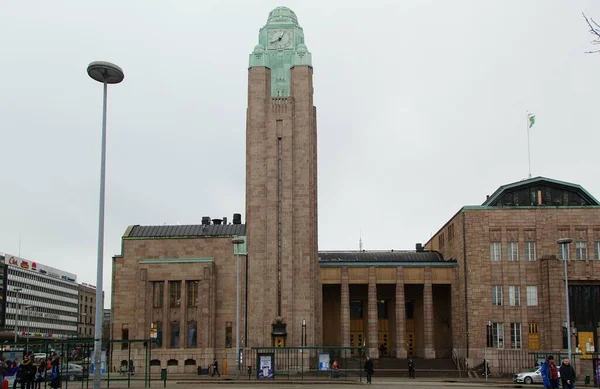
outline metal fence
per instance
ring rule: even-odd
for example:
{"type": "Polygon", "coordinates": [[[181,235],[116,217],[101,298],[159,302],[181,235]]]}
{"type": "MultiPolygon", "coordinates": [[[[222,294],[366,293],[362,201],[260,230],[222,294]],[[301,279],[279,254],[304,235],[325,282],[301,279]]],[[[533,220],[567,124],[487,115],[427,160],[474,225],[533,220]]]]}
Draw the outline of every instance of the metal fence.
{"type": "Polygon", "coordinates": [[[246,350],[246,355],[242,355],[242,361],[240,365],[241,374],[245,375],[250,379],[287,379],[302,380],[306,379],[319,380],[342,380],[361,381],[364,376],[365,351],[364,347],[266,347],[257,347],[246,350]],[[265,359],[272,364],[272,377],[267,370],[263,372],[265,359]],[[338,363],[338,368],[334,369],[334,362],[338,363]]]}
{"type": "MultiPolygon", "coordinates": [[[[558,366],[560,365],[561,360],[568,357],[568,353],[563,350],[538,351],[518,350],[498,349],[497,352],[498,363],[496,368],[498,372],[492,372],[493,375],[506,376],[512,376],[516,373],[530,369],[541,364],[548,355],[553,355],[558,366]]],[[[579,358],[576,358],[582,354],[572,353],[573,360],[571,362],[572,366],[576,369],[579,358]]]]}

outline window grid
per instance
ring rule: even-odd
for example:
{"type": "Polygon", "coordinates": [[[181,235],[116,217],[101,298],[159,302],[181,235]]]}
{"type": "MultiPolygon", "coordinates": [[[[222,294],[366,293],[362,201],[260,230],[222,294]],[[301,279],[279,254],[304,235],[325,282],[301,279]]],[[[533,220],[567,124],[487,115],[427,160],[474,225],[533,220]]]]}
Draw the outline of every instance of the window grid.
{"type": "Polygon", "coordinates": [[[587,242],[582,241],[578,241],[577,243],[576,241],[576,259],[579,260],[587,260],[587,242]]]}
{"type": "Polygon", "coordinates": [[[527,306],[536,306],[538,305],[537,286],[533,285],[534,286],[529,285],[526,290],[527,296],[527,306]]]}
{"type": "Polygon", "coordinates": [[[536,242],[525,242],[525,256],[527,261],[535,261],[536,259],[536,242]]]}
{"type": "Polygon", "coordinates": [[[520,286],[510,285],[509,288],[509,305],[512,306],[519,306],[520,304],[520,286]]]}
{"type": "Polygon", "coordinates": [[[172,307],[176,307],[180,306],[181,298],[181,282],[179,281],[169,281],[169,286],[170,306],[172,307]]]}
{"type": "Polygon", "coordinates": [[[493,347],[501,349],[504,348],[504,330],[503,323],[492,323],[492,331],[493,347]]]}
{"type": "MultiPolygon", "coordinates": [[[[563,245],[559,245],[558,248],[558,258],[559,260],[563,260],[563,245]]],[[[569,260],[569,256],[570,244],[566,244],[566,249],[565,247],[566,255],[566,259],[569,260]]]]}
{"type": "Polygon", "coordinates": [[[492,288],[492,305],[500,306],[503,304],[502,297],[502,286],[500,285],[493,285],[492,288]]]}
{"type": "Polygon", "coordinates": [[[521,334],[521,323],[512,323],[510,324],[511,330],[511,348],[516,349],[521,349],[522,347],[521,334]]]}
{"type": "Polygon", "coordinates": [[[594,252],[595,250],[594,259],[596,260],[600,260],[600,241],[596,241],[595,243],[594,241],[594,252]]]}
{"type": "Polygon", "coordinates": [[[490,245],[490,259],[493,261],[500,261],[501,259],[501,242],[491,242],[490,245]]]}
{"type": "Polygon", "coordinates": [[[509,261],[517,261],[519,260],[518,255],[518,243],[516,242],[508,242],[507,246],[508,258],[509,261]]]}

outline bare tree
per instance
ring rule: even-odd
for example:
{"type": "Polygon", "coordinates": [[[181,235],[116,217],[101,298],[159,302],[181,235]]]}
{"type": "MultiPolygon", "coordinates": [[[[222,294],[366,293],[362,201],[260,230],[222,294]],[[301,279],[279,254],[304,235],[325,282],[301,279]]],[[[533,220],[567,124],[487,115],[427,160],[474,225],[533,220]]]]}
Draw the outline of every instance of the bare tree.
{"type": "MultiPolygon", "coordinates": [[[[583,12],[582,14],[588,25],[590,29],[590,33],[594,36],[594,38],[591,42],[592,45],[600,45],[600,25],[591,18],[586,17],[586,16],[583,12]]],[[[600,48],[599,50],[595,50],[586,52],[587,53],[600,53],[600,48]]]]}

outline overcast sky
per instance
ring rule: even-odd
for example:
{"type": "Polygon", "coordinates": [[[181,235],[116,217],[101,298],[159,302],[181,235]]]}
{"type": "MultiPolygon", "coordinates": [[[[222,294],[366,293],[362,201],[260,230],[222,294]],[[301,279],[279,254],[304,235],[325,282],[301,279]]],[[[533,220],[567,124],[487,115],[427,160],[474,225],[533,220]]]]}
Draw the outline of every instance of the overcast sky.
{"type": "Polygon", "coordinates": [[[309,50],[313,54],[315,101],[318,113],[319,249],[357,249],[361,232],[365,249],[413,249],[416,242],[424,242],[464,205],[480,205],[498,186],[528,177],[526,110],[536,113],[537,121],[531,132],[531,173],[579,184],[600,198],[600,182],[598,178],[600,55],[585,54],[591,38],[581,12],[600,18],[600,4],[597,0],[427,1],[224,1],[4,1],[0,7],[0,138],[2,160],[0,167],[0,251],[18,255],[20,233],[22,257],[78,274],[78,281],[95,284],[100,152],[102,85],[88,78],[85,67],[93,60],[113,61],[125,70],[125,82],[109,88],[105,266],[104,289],[110,291],[111,256],[121,253],[120,238],[128,225],[200,223],[202,216],[220,217],[245,212],[245,130],[248,58],[271,9],[284,4],[296,11],[309,50]]]}

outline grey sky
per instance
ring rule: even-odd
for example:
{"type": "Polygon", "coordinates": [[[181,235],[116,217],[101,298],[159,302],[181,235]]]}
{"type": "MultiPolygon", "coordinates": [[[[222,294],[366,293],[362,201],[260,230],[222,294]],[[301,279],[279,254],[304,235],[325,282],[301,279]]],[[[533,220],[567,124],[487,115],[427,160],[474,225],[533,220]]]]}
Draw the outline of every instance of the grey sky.
{"type": "Polygon", "coordinates": [[[123,83],[109,88],[105,290],[110,291],[111,256],[120,252],[120,237],[129,224],[199,223],[202,216],[221,217],[244,212],[245,170],[245,119],[248,57],[271,8],[285,4],[296,12],[313,58],[318,127],[319,209],[319,249],[357,249],[361,230],[365,249],[413,249],[416,242],[424,242],[463,205],[478,205],[500,185],[527,177],[526,109],[538,115],[531,133],[532,174],[578,183],[599,198],[598,157],[600,112],[596,93],[600,84],[600,55],[586,55],[591,38],[581,12],[600,18],[600,2],[592,0],[486,1],[287,1],[107,1],[101,2],[73,1],[4,1],[0,9],[0,143],[2,153],[0,203],[0,251],[18,254],[20,232],[22,236],[21,256],[77,274],[79,281],[95,284],[102,86],[88,78],[85,67],[93,60],[108,60],[121,66],[127,74],[123,83]]]}

